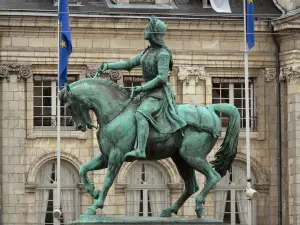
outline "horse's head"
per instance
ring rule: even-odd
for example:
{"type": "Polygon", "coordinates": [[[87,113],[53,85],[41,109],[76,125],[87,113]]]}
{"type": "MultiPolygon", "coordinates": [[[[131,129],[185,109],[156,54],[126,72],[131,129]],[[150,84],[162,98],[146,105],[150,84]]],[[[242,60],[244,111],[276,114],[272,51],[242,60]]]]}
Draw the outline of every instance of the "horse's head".
{"type": "Polygon", "coordinates": [[[92,129],[93,127],[96,128],[98,127],[94,125],[91,120],[90,114],[91,106],[89,103],[89,101],[84,95],[80,96],[75,94],[71,92],[69,85],[66,86],[66,87],[62,89],[59,97],[62,104],[66,106],[68,110],[70,110],[71,115],[76,125],[76,128],[81,131],[84,132],[86,131],[86,128],[92,129]]]}

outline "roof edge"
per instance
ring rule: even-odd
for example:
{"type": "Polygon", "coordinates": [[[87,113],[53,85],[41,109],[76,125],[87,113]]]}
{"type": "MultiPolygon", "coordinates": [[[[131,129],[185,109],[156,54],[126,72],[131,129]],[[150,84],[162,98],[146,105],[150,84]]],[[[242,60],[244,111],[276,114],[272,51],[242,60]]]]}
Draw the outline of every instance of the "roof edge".
{"type": "MultiPolygon", "coordinates": [[[[217,15],[219,16],[208,14],[174,14],[158,13],[153,14],[159,18],[163,19],[190,20],[196,20],[219,21],[240,21],[245,19],[241,16],[227,14],[217,15]]],[[[134,12],[120,14],[119,12],[117,13],[110,12],[110,13],[102,13],[101,14],[91,13],[70,13],[70,17],[81,17],[104,18],[128,18],[132,19],[136,18],[140,19],[141,18],[148,18],[154,13],[148,14],[150,13],[132,13],[134,12]]],[[[57,12],[52,10],[41,10],[37,11],[27,10],[0,10],[0,16],[32,16],[53,17],[57,17],[57,12]]],[[[267,16],[269,17],[257,17],[256,20],[264,19],[265,20],[267,19],[276,21],[277,17],[267,16]]]]}

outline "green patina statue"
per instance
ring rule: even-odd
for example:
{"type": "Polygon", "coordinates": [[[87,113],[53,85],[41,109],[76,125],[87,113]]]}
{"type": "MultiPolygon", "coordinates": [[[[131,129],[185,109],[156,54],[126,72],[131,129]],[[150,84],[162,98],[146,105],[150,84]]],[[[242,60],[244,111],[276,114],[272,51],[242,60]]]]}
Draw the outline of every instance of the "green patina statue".
{"type": "Polygon", "coordinates": [[[80,173],[87,191],[95,200],[94,204],[86,210],[85,215],[95,215],[97,208],[102,208],[109,189],[113,183],[123,163],[135,160],[158,160],[171,157],[177,169],[185,184],[185,190],[175,203],[161,212],[161,217],[170,217],[172,213],[177,214],[179,209],[190,196],[199,190],[195,174],[195,169],[206,176],[206,184],[196,198],[196,213],[199,218],[203,216],[205,211],[204,205],[205,199],[211,189],[230,168],[236,155],[240,128],[240,115],[236,107],[231,104],[214,104],[205,106],[188,104],[175,105],[174,96],[168,80],[168,71],[172,69],[173,64],[171,52],[162,40],[167,28],[165,23],[152,16],[144,32],[144,38],[150,42],[150,46],[141,53],[126,61],[111,63],[102,63],[97,72],[102,73],[108,69],[123,69],[130,70],[137,66],[141,66],[145,83],[141,86],[133,88],[131,95],[123,88],[111,81],[99,78],[88,78],[77,81],[65,87],[60,94],[60,100],[70,111],[73,119],[78,129],[85,132],[87,128],[92,129],[93,127],[97,129],[97,137],[101,154],[81,166],[80,173]],[[230,117],[225,137],[220,149],[215,155],[215,159],[211,163],[207,162],[206,157],[211,151],[221,133],[221,122],[215,111],[224,113],[230,117]],[[104,169],[105,167],[107,170],[102,191],[96,189],[87,176],[88,171],[104,169]],[[90,109],[95,113],[99,127],[93,124],[90,115],[90,109]]]}

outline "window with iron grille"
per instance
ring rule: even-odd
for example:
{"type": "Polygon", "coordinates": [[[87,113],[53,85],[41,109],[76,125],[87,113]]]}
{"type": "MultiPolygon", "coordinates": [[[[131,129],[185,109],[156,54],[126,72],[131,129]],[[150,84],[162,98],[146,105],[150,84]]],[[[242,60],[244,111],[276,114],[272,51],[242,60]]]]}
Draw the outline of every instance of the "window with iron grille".
{"type": "MultiPolygon", "coordinates": [[[[58,89],[57,84],[57,76],[42,76],[36,75],[33,79],[33,123],[35,128],[40,127],[47,128],[56,127],[57,121],[56,117],[57,111],[57,93],[58,89]]],[[[71,116],[70,112],[66,108],[65,106],[61,105],[60,109],[61,117],[60,116],[61,127],[65,128],[69,128],[74,129],[74,123],[71,116]]],[[[68,84],[76,80],[76,77],[68,76],[68,84]]]]}
{"type": "MultiPolygon", "coordinates": [[[[244,79],[242,78],[212,78],[212,104],[219,103],[230,103],[236,106],[240,113],[241,121],[241,129],[246,128],[246,105],[244,79]]],[[[256,127],[256,119],[254,91],[254,79],[249,79],[249,111],[250,119],[249,123],[251,131],[255,131],[256,127]]],[[[228,118],[225,114],[219,113],[219,115],[222,121],[222,127],[227,127],[228,118]]]]}

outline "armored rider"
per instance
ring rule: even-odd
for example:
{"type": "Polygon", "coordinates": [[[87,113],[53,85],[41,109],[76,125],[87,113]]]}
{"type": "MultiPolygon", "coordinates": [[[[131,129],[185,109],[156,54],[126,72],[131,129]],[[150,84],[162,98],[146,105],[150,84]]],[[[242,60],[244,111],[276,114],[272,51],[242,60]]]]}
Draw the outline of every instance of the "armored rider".
{"type": "Polygon", "coordinates": [[[135,116],[137,123],[137,135],[134,150],[125,155],[125,160],[142,159],[146,159],[146,146],[149,133],[149,122],[160,134],[170,134],[186,126],[186,122],[176,113],[176,108],[174,96],[171,86],[168,82],[168,70],[172,71],[173,63],[172,54],[168,47],[164,43],[163,38],[167,29],[167,24],[151,15],[147,26],[144,31],[144,39],[149,41],[150,45],[145,50],[128,60],[110,63],[102,63],[98,69],[98,73],[103,73],[106,69],[117,70],[122,69],[130,71],[135,67],[140,66],[142,67],[143,76],[145,83],[141,86],[137,86],[132,89],[132,98],[135,93],[141,92],[141,99],[138,107],[136,111],[135,116]]]}

